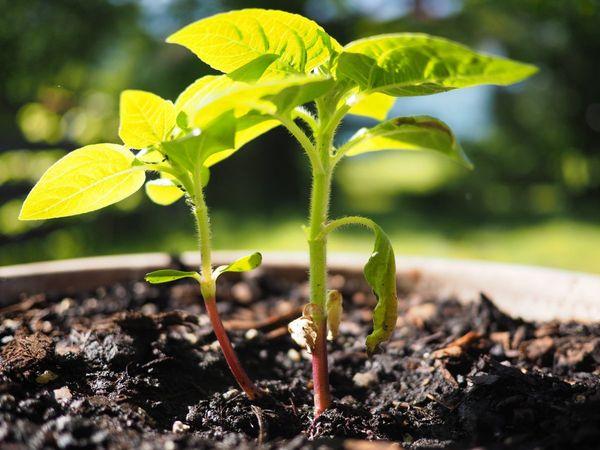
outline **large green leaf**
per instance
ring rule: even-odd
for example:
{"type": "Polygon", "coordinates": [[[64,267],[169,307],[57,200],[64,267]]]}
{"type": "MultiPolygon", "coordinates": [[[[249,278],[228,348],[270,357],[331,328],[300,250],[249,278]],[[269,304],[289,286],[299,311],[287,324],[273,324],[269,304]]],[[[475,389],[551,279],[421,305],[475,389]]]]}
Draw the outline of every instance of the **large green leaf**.
{"type": "Polygon", "coordinates": [[[389,120],[373,127],[360,129],[342,148],[347,156],[352,156],[368,152],[387,150],[432,151],[441,153],[468,167],[473,167],[450,129],[443,121],[427,116],[417,116],[415,117],[400,117],[389,120]]]}
{"type": "Polygon", "coordinates": [[[235,140],[236,120],[231,110],[218,117],[199,131],[199,134],[188,136],[184,138],[163,143],[162,147],[173,164],[175,164],[193,173],[201,170],[204,166],[206,161],[210,156],[220,152],[234,148],[235,144],[235,140]]]}
{"type": "Polygon", "coordinates": [[[485,84],[508,85],[522,80],[536,72],[535,66],[518,62],[505,58],[478,53],[460,44],[445,39],[422,34],[408,33],[374,36],[349,43],[338,57],[335,72],[339,79],[350,79],[366,92],[377,91],[394,96],[409,96],[433,94],[453,89],[485,84]]]}
{"type": "Polygon", "coordinates": [[[95,144],[86,146],[71,152],[59,160],[47,170],[26,198],[19,216],[19,220],[36,220],[69,216],[97,210],[122,200],[137,191],[144,184],[145,174],[142,168],[134,164],[135,156],[121,145],[111,144],[95,144]]]}
{"type": "Polygon", "coordinates": [[[246,9],[219,14],[200,20],[185,27],[167,38],[167,42],[181,45],[191,50],[203,61],[212,67],[228,74],[260,56],[268,54],[278,55],[279,59],[270,71],[275,73],[279,70],[307,73],[314,68],[327,62],[335,51],[340,49],[340,45],[332,38],[316,23],[302,16],[282,11],[258,9],[246,9]]]}
{"type": "Polygon", "coordinates": [[[396,326],[398,303],[396,289],[396,270],[394,254],[389,238],[378,225],[372,224],[375,237],[374,250],[364,269],[365,278],[373,290],[377,298],[377,303],[373,313],[373,331],[366,339],[367,350],[369,354],[374,353],[380,343],[389,340],[396,326]]]}
{"type": "Polygon", "coordinates": [[[232,263],[228,265],[223,265],[216,268],[213,272],[213,279],[217,279],[222,273],[229,272],[243,272],[252,270],[260,265],[262,261],[262,255],[257,252],[252,254],[238,259],[232,263]]]}
{"type": "Polygon", "coordinates": [[[153,93],[136,90],[126,90],[121,94],[120,103],[120,118],[119,135],[125,144],[132,148],[142,148],[156,144],[165,140],[175,125],[176,117],[175,107],[171,101],[165,100],[153,93]]]}

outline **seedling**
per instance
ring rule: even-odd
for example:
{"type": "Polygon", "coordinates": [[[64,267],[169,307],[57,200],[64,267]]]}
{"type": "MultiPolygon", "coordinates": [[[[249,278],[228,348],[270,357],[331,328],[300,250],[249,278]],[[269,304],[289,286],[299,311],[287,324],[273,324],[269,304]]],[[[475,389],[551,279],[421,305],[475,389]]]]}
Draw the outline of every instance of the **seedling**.
{"type": "Polygon", "coordinates": [[[328,377],[326,335],[328,327],[334,335],[341,313],[340,293],[327,291],[327,238],[330,233],[345,225],[359,225],[369,228],[375,235],[374,250],[363,271],[378,300],[373,315],[373,331],[366,340],[367,351],[372,354],[381,343],[389,339],[395,327],[397,314],[396,273],[394,254],[389,238],[375,222],[365,217],[346,217],[330,220],[328,216],[332,176],[337,165],[343,158],[381,150],[433,151],[451,158],[466,167],[472,167],[449,127],[438,119],[425,116],[385,119],[396,97],[427,95],[483,84],[507,85],[524,79],[537,71],[534,66],[499,57],[478,53],[452,41],[423,34],[403,33],[380,35],[358,40],[342,46],[316,23],[301,16],[274,10],[246,9],[216,15],[191,24],[169,37],[168,41],[188,48],[211,67],[227,74],[253,62],[272,58],[268,67],[246,88],[238,88],[234,97],[244,105],[236,107],[236,117],[247,119],[245,108],[254,111],[255,123],[260,125],[251,138],[277,125],[284,125],[298,141],[308,157],[313,176],[309,220],[306,230],[310,256],[310,302],[303,317],[291,326],[294,333],[312,352],[315,411],[317,416],[330,405],[331,399],[328,377]],[[377,126],[362,129],[340,146],[333,145],[336,131],[346,114],[365,116],[381,121],[377,126]],[[287,81],[293,89],[278,89],[287,81]],[[312,101],[314,105],[310,110],[301,105],[312,101]]]}
{"type": "Polygon", "coordinates": [[[145,189],[149,198],[160,205],[170,205],[185,196],[196,220],[201,258],[201,270],[188,272],[166,269],[148,273],[145,279],[151,283],[163,283],[190,277],[199,283],[207,312],[224,356],[237,382],[251,400],[262,394],[243,369],[224,328],[216,307],[216,280],[223,272],[240,272],[253,269],[261,263],[261,255],[256,253],[238,260],[229,265],[212,268],[211,257],[211,233],[208,211],[203,191],[209,179],[209,167],[231,155],[239,147],[235,147],[237,122],[232,111],[225,111],[193,128],[187,125],[187,115],[184,111],[186,93],[179,97],[175,104],[149,92],[128,90],[122,93],[120,104],[121,119],[119,133],[124,145],[106,143],[91,145],[72,151],[48,169],[26,198],[19,216],[20,220],[37,220],[69,216],[97,210],[126,198],[141,188],[146,179],[146,172],[157,172],[161,177],[146,182],[145,189]],[[134,155],[133,149],[140,149],[134,155]]]}

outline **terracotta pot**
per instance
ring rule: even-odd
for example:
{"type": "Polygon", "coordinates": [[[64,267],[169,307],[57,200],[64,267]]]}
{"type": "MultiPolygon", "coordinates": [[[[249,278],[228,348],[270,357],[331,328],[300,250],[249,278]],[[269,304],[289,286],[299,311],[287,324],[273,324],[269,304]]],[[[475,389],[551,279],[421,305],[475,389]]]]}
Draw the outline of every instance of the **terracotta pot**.
{"type": "MultiPolygon", "coordinates": [[[[529,320],[563,320],[600,321],[600,276],[582,273],[536,267],[476,261],[409,257],[399,257],[397,261],[399,284],[405,293],[416,292],[432,298],[454,297],[463,302],[474,301],[482,291],[493,299],[498,306],[509,314],[529,320]]],[[[145,273],[158,268],[173,267],[197,267],[199,260],[196,253],[184,253],[179,258],[160,253],[150,253],[75,259],[0,267],[0,304],[14,303],[24,294],[47,293],[68,294],[112,283],[143,279],[145,273]]],[[[261,269],[291,279],[301,280],[307,277],[307,256],[300,253],[265,253],[261,269]]],[[[354,278],[362,276],[362,267],[367,259],[366,255],[348,254],[333,254],[329,259],[330,273],[354,278]]],[[[224,264],[249,252],[215,252],[214,265],[224,264]]]]}

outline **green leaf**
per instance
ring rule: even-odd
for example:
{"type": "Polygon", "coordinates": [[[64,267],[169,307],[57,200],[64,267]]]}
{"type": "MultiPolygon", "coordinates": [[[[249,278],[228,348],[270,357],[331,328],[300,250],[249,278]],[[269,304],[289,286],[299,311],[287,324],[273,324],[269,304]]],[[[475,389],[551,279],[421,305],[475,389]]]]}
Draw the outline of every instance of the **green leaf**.
{"type": "Polygon", "coordinates": [[[120,118],[119,135],[125,144],[131,148],[142,148],[157,144],[165,140],[175,125],[177,115],[173,103],[149,92],[134,90],[126,90],[121,94],[120,103],[120,118]]]}
{"type": "Polygon", "coordinates": [[[172,163],[176,164],[191,172],[200,171],[206,160],[213,154],[234,148],[235,142],[235,132],[236,122],[232,112],[229,112],[222,115],[204,128],[200,130],[198,135],[194,135],[177,140],[164,142],[162,146],[172,163]]]}
{"type": "Polygon", "coordinates": [[[352,156],[368,152],[385,150],[432,151],[444,154],[471,169],[472,165],[460,146],[449,127],[443,122],[428,116],[416,116],[414,117],[400,117],[389,120],[369,129],[365,128],[360,130],[344,145],[345,155],[352,156]]]}
{"type": "Polygon", "coordinates": [[[144,184],[145,174],[142,168],[134,165],[135,158],[132,152],[119,145],[113,144],[94,144],[72,151],[58,161],[47,170],[26,198],[19,216],[19,220],[37,220],[69,216],[97,210],[122,200],[137,191],[144,184]]]}
{"type": "Polygon", "coordinates": [[[192,51],[204,62],[221,72],[228,73],[233,71],[263,55],[271,54],[278,56],[278,60],[269,71],[275,73],[279,70],[306,73],[330,60],[332,55],[342,47],[316,23],[302,16],[282,11],[258,9],[245,9],[215,15],[190,24],[167,38],[167,42],[181,45],[192,51]]]}
{"type": "Polygon", "coordinates": [[[356,102],[347,113],[350,114],[368,117],[381,121],[385,119],[389,111],[393,106],[396,100],[395,98],[381,93],[374,93],[365,95],[355,94],[358,98],[356,102]]]}
{"type": "Polygon", "coordinates": [[[290,76],[284,79],[273,79],[263,80],[256,83],[248,83],[235,81],[225,75],[204,77],[196,81],[182,93],[176,102],[176,108],[186,112],[191,126],[202,128],[206,124],[225,112],[233,110],[238,119],[254,109],[264,113],[272,114],[283,113],[303,104],[311,101],[327,92],[333,85],[333,80],[328,76],[305,75],[298,75],[290,76]]]}
{"type": "Polygon", "coordinates": [[[165,283],[185,278],[193,278],[199,282],[200,282],[201,278],[199,273],[192,271],[183,271],[167,269],[163,269],[148,273],[145,277],[146,281],[152,284],[158,284],[165,283]]]}
{"type": "Polygon", "coordinates": [[[369,37],[349,43],[338,57],[335,71],[337,78],[353,80],[364,92],[378,91],[393,96],[411,96],[432,94],[458,88],[487,84],[506,85],[518,82],[528,77],[538,71],[535,66],[499,57],[476,52],[462,45],[446,39],[415,33],[399,33],[369,37]]]}
{"type": "Polygon", "coordinates": [[[253,140],[259,136],[280,125],[280,122],[267,116],[251,112],[237,119],[235,137],[235,143],[234,148],[216,153],[208,157],[204,163],[205,167],[210,167],[229,157],[247,143],[253,140]]]}
{"type": "Polygon", "coordinates": [[[377,303],[373,313],[374,330],[366,339],[367,350],[369,354],[374,353],[380,343],[389,340],[396,326],[398,303],[396,289],[396,269],[393,249],[390,240],[380,227],[374,224],[375,242],[373,252],[364,269],[365,278],[372,288],[377,299],[377,303]]]}
{"type": "Polygon", "coordinates": [[[216,268],[213,272],[213,279],[217,279],[222,273],[227,272],[242,272],[249,271],[254,269],[260,265],[262,261],[262,255],[257,252],[250,255],[241,258],[228,265],[223,265],[216,268]]]}
{"type": "Polygon", "coordinates": [[[174,203],[182,197],[183,197],[184,193],[171,179],[163,178],[147,181],[144,188],[147,195],[154,203],[165,206],[174,203]]]}

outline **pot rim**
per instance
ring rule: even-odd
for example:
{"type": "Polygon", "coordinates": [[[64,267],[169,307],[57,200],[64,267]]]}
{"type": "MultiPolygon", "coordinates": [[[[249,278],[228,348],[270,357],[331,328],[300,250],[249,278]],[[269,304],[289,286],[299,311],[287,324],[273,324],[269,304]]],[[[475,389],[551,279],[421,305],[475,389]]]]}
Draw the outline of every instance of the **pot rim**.
{"type": "MultiPolygon", "coordinates": [[[[433,258],[416,256],[400,256],[396,258],[400,288],[406,294],[416,294],[433,299],[453,297],[463,302],[473,301],[483,293],[492,298],[497,305],[508,313],[529,320],[576,320],[585,322],[600,321],[600,276],[572,271],[524,265],[475,260],[433,258]]],[[[0,305],[16,302],[23,294],[48,293],[69,294],[111,283],[141,280],[146,272],[165,267],[197,267],[200,258],[196,252],[185,252],[179,256],[172,256],[165,253],[146,253],[91,257],[32,263],[0,267],[0,305]]],[[[305,279],[307,270],[307,254],[300,252],[264,252],[261,270],[296,279],[305,279]]],[[[369,255],[353,253],[331,253],[328,264],[331,273],[351,277],[362,277],[362,268],[369,255]]],[[[225,264],[250,252],[244,251],[216,251],[213,258],[215,265],[225,264]]]]}

